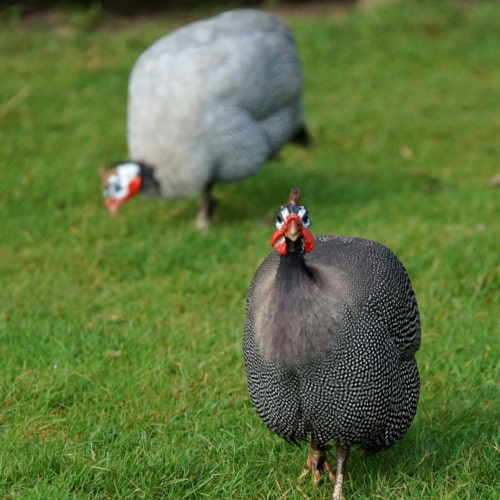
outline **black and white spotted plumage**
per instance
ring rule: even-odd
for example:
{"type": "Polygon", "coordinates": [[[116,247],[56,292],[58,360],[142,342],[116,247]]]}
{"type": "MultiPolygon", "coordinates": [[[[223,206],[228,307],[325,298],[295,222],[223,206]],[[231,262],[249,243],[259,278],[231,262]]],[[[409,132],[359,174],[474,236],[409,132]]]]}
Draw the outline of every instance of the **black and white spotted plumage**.
{"type": "Polygon", "coordinates": [[[311,442],[323,449],[331,439],[347,450],[356,444],[373,453],[393,444],[405,434],[416,412],[420,383],[415,354],[420,344],[420,321],[416,299],[406,269],[388,248],[370,240],[336,236],[314,237],[314,249],[305,255],[303,251],[293,252],[283,255],[273,252],[260,265],[249,288],[243,346],[245,366],[251,400],[259,416],[270,429],[293,444],[311,437],[311,442]]]}

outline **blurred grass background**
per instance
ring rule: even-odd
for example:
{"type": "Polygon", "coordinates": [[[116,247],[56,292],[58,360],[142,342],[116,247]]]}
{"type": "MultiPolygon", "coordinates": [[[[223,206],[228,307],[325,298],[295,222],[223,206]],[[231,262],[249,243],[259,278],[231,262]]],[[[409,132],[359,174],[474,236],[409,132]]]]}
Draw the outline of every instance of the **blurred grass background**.
{"type": "Polygon", "coordinates": [[[10,10],[1,17],[0,42],[0,284],[0,493],[3,499],[118,498],[188,498],[283,499],[330,498],[331,487],[326,481],[314,490],[308,481],[296,482],[308,451],[289,446],[264,428],[248,401],[241,352],[246,290],[257,265],[269,251],[275,211],[287,198],[291,186],[299,186],[311,214],[314,234],[347,234],[375,239],[393,249],[410,271],[422,314],[423,342],[418,358],[423,383],[419,412],[407,436],[391,450],[369,457],[354,451],[348,463],[344,494],[349,498],[495,499],[500,489],[499,478],[499,245],[500,103],[500,10],[495,2],[399,0],[378,7],[347,9],[328,4],[277,7],[276,12],[293,28],[304,67],[306,111],[315,146],[307,150],[289,146],[257,176],[237,184],[216,186],[221,208],[208,236],[194,229],[195,198],[177,201],[134,199],[112,220],[103,205],[96,168],[126,157],[125,122],[127,79],[134,60],[153,41],[187,21],[222,10],[216,7],[182,13],[130,18],[111,17],[98,8],[53,11],[33,18],[20,18],[10,10]]]}

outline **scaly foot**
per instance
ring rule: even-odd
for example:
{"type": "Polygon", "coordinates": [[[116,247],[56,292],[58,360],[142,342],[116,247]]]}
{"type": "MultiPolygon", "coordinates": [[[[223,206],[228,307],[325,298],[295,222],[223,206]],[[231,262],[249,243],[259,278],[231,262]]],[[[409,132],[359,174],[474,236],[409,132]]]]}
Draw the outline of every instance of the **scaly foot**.
{"type": "Polygon", "coordinates": [[[307,475],[311,472],[313,481],[316,484],[320,479],[323,473],[327,473],[330,480],[333,482],[335,479],[327,460],[327,451],[331,449],[331,446],[317,447],[315,445],[311,444],[309,455],[307,459],[307,466],[299,476],[299,480],[303,479],[307,475]]]}

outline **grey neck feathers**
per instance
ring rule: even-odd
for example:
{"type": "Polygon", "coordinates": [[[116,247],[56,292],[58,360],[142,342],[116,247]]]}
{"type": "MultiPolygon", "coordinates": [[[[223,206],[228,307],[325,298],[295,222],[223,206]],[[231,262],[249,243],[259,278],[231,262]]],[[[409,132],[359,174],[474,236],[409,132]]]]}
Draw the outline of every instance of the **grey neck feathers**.
{"type": "Polygon", "coordinates": [[[326,352],[336,340],[342,324],[342,310],[344,302],[341,282],[332,269],[321,266],[308,266],[302,251],[281,256],[275,276],[266,280],[263,286],[262,302],[256,305],[256,338],[265,357],[285,363],[306,362],[326,352]]]}
{"type": "Polygon", "coordinates": [[[158,194],[160,191],[160,186],[155,176],[155,169],[152,167],[142,162],[137,162],[140,168],[140,174],[142,182],[141,187],[141,191],[145,193],[152,194],[158,194]]]}

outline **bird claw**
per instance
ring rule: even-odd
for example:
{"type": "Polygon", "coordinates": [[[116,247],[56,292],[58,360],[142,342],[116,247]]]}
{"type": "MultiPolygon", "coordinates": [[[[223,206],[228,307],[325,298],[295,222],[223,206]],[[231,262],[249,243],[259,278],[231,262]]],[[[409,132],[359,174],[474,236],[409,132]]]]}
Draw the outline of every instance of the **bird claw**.
{"type": "Polygon", "coordinates": [[[330,466],[327,460],[327,456],[326,452],[332,447],[327,446],[325,448],[319,449],[311,447],[307,461],[307,467],[302,472],[299,477],[299,480],[301,480],[310,473],[312,474],[312,479],[314,484],[318,483],[321,478],[323,473],[327,473],[330,481],[335,482],[335,477],[331,470],[330,466]]]}

